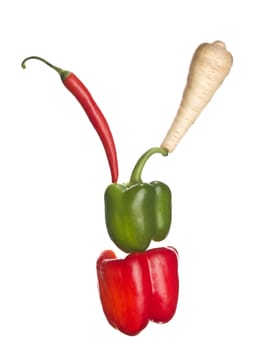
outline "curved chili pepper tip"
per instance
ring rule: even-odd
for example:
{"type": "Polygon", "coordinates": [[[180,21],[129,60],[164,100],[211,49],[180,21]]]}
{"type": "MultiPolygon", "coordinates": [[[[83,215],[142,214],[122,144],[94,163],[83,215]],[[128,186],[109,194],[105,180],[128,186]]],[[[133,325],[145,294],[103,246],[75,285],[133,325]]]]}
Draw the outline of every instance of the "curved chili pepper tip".
{"type": "Polygon", "coordinates": [[[55,66],[46,60],[38,56],[29,56],[22,61],[21,65],[24,70],[26,67],[25,63],[29,60],[34,59],[44,62],[47,65],[56,71],[60,76],[63,82],[71,73],[72,72],[63,69],[56,66],[55,66]]]}

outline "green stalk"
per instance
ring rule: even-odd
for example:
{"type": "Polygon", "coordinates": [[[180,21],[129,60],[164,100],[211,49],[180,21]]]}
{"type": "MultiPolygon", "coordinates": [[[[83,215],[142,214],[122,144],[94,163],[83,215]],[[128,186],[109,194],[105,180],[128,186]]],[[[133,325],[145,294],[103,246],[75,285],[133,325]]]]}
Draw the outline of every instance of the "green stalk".
{"type": "Polygon", "coordinates": [[[43,62],[47,65],[56,71],[60,76],[62,81],[64,81],[68,76],[71,72],[64,70],[56,66],[55,66],[44,59],[38,56],[31,56],[24,59],[21,64],[22,68],[24,68],[25,70],[26,66],[25,64],[28,60],[35,59],[43,62]]]}
{"type": "Polygon", "coordinates": [[[130,179],[129,185],[131,185],[142,182],[141,175],[142,177],[142,172],[147,160],[154,154],[157,153],[164,155],[162,156],[167,156],[169,152],[164,149],[159,147],[153,147],[147,151],[140,157],[135,166],[132,172],[130,179]]]}

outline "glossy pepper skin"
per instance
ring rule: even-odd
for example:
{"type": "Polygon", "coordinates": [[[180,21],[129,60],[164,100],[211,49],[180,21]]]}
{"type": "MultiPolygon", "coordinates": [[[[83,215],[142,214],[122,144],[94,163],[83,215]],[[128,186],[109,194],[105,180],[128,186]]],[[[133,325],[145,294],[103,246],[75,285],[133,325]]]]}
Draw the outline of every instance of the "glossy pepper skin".
{"type": "Polygon", "coordinates": [[[42,58],[38,56],[29,56],[23,60],[22,64],[21,64],[23,68],[27,68],[25,64],[28,60],[35,59],[43,62],[47,65],[53,69],[59,74],[62,81],[64,85],[73,95],[78,101],[83,108],[90,121],[97,132],[104,147],[110,167],[112,182],[116,182],[118,178],[118,165],[117,154],[113,136],[107,121],[104,116],[102,112],[96,103],[89,91],[83,83],[71,72],[55,66],[49,62],[42,58]]]}
{"type": "Polygon", "coordinates": [[[117,259],[115,253],[109,250],[103,252],[97,260],[97,273],[100,298],[104,313],[109,323],[115,328],[127,335],[132,336],[136,335],[146,327],[149,321],[160,323],[165,323],[171,320],[175,313],[177,305],[179,288],[178,269],[178,253],[173,247],[163,247],[148,250],[144,252],[137,252],[129,254],[125,259],[117,259]]]}
{"type": "Polygon", "coordinates": [[[134,168],[129,183],[125,184],[114,183],[109,185],[106,189],[105,194],[105,217],[107,230],[112,241],[122,250],[126,253],[146,250],[152,240],[157,241],[161,241],[166,238],[170,228],[172,212],[171,201],[171,193],[170,189],[165,183],[158,181],[154,181],[150,183],[144,183],[141,179],[142,170],[148,158],[155,153],[160,153],[166,157],[167,151],[160,148],[152,148],[142,155],[134,168]]]}

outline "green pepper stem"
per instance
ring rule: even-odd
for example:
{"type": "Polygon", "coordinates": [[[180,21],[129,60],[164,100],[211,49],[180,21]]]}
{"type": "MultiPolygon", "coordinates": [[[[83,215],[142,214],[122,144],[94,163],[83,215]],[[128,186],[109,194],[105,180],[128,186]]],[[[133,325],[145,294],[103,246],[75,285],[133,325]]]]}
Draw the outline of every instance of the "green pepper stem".
{"type": "Polygon", "coordinates": [[[25,70],[26,66],[25,64],[28,60],[35,59],[43,62],[47,65],[56,71],[60,76],[63,82],[66,79],[71,72],[64,70],[56,66],[55,66],[44,59],[38,56],[29,56],[22,61],[21,65],[25,70]]]}
{"type": "Polygon", "coordinates": [[[168,155],[168,151],[162,148],[158,147],[153,147],[147,151],[140,157],[135,166],[132,172],[130,179],[129,185],[131,185],[142,182],[141,175],[142,177],[142,172],[147,160],[154,154],[157,153],[163,154],[161,155],[166,156],[168,155]]]}

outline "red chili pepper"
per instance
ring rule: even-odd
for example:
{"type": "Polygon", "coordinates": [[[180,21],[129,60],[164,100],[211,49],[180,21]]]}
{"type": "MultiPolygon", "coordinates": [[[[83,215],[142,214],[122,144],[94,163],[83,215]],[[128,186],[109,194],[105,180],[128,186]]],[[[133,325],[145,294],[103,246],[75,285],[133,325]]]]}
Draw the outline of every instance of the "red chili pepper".
{"type": "Polygon", "coordinates": [[[165,323],[172,319],[175,313],[177,305],[179,285],[178,274],[178,253],[174,248],[170,247],[164,248],[151,249],[144,252],[138,252],[132,253],[124,259],[117,259],[113,251],[108,250],[103,252],[97,260],[97,273],[100,297],[104,313],[108,321],[113,327],[130,336],[136,335],[146,327],[149,321],[160,323],[165,323]]]}
{"type": "Polygon", "coordinates": [[[23,68],[26,68],[25,62],[31,59],[35,59],[39,60],[43,62],[58,72],[65,87],[71,92],[81,105],[85,111],[90,121],[96,130],[103,144],[109,164],[112,178],[112,182],[117,182],[118,176],[118,166],[117,155],[115,145],[112,134],[107,121],[88,90],[84,85],[72,72],[64,70],[51,64],[43,58],[36,56],[30,56],[23,60],[22,65],[23,68]]]}

